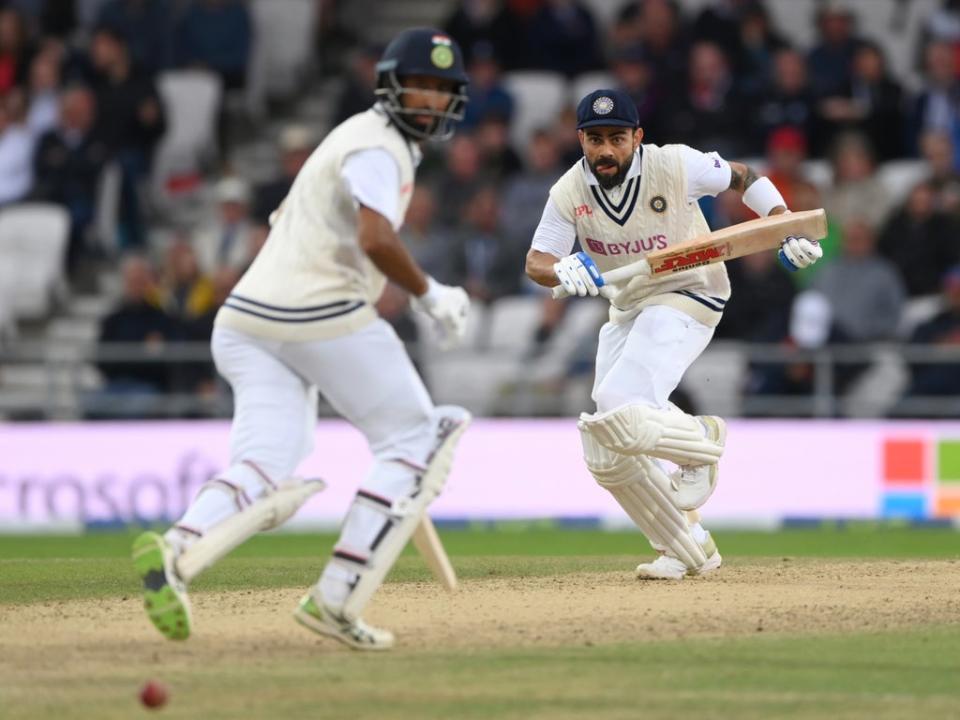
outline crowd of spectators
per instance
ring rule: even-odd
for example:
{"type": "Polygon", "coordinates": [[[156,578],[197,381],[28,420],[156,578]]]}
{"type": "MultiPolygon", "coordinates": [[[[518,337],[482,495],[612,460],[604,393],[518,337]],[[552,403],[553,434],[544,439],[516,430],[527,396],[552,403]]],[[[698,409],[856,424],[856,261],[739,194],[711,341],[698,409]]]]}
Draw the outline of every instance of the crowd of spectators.
{"type": "MultiPolygon", "coordinates": [[[[882,39],[863,36],[854,14],[839,1],[817,4],[815,44],[801,48],[776,26],[762,0],[714,0],[693,14],[674,0],[624,0],[610,22],[601,22],[581,0],[450,0],[443,26],[463,47],[471,80],[466,117],[452,142],[427,148],[402,235],[422,265],[441,282],[462,285],[480,303],[539,291],[523,277],[523,260],[551,185],[580,155],[572,104],[518,142],[514,124],[525,99],[511,93],[510,73],[532,70],[553,72],[573,82],[586,73],[602,73],[627,92],[637,104],[647,143],[681,142],[737,160],[750,159],[773,180],[793,210],[825,207],[830,221],[824,260],[809,272],[788,275],[766,254],[729,263],[734,290],[717,338],[796,345],[796,303],[814,294],[825,302],[823,342],[896,341],[902,310],[914,298],[943,295],[948,309],[960,258],[960,5],[950,1],[925,22],[916,48],[919,84],[891,74],[882,39]],[[881,168],[904,159],[923,164],[925,177],[899,196],[881,179],[881,168]],[[811,175],[811,159],[828,164],[827,174],[811,175]]],[[[108,159],[120,167],[122,177],[115,245],[131,257],[123,265],[125,296],[119,319],[103,324],[102,340],[201,339],[218,300],[253,258],[268,233],[268,219],[325,129],[291,124],[278,139],[278,177],[256,187],[228,171],[213,180],[215,205],[207,221],[168,234],[159,246],[151,237],[154,222],[141,190],[167,119],[157,91],[157,73],[173,68],[202,66],[218,74],[227,90],[244,86],[253,38],[250,11],[243,0],[100,0],[92,2],[0,1],[0,205],[32,199],[56,202],[68,208],[72,222],[67,271],[81,283],[95,216],[99,173],[108,159]],[[129,336],[145,304],[165,318],[129,336]]],[[[318,0],[317,51],[325,71],[340,79],[339,93],[329,98],[331,123],[340,122],[374,103],[375,64],[383,48],[341,22],[340,0],[318,0]]],[[[730,192],[700,203],[712,228],[749,219],[750,213],[730,192]]],[[[149,380],[155,391],[204,388],[211,375],[196,369],[149,380]]],[[[390,291],[379,308],[413,341],[416,335],[403,295],[390,291]]],[[[759,373],[750,381],[757,392],[783,390],[782,381],[759,373]]],[[[917,331],[918,342],[956,342],[956,333],[917,331]]],[[[545,318],[537,339],[547,341],[563,313],[545,318]]],[[[130,380],[106,363],[103,374],[121,388],[130,380]]],[[[939,323],[949,327],[953,309],[939,323]]]]}

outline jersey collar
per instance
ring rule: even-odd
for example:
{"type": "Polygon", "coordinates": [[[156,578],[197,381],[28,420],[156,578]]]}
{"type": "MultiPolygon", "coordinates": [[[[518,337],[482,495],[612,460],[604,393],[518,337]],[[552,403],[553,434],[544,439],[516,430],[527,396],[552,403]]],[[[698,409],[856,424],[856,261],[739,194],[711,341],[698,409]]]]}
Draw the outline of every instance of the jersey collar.
{"type": "MultiPolygon", "coordinates": [[[[640,175],[642,167],[642,147],[635,151],[631,166],[626,175],[622,184],[626,183],[631,179],[640,175]]],[[[595,186],[599,186],[599,182],[591,171],[585,157],[581,162],[581,168],[584,175],[584,178],[588,185],[595,186]]]]}

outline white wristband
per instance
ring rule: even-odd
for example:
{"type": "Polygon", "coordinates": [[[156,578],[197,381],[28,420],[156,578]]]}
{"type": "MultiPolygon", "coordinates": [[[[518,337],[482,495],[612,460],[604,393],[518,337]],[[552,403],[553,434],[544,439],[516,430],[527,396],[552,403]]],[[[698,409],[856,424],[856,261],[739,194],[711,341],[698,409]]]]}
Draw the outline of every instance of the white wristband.
{"type": "Polygon", "coordinates": [[[769,178],[764,176],[755,181],[743,194],[742,203],[762,217],[768,216],[771,210],[779,206],[786,208],[786,203],[782,196],[769,178]]]}

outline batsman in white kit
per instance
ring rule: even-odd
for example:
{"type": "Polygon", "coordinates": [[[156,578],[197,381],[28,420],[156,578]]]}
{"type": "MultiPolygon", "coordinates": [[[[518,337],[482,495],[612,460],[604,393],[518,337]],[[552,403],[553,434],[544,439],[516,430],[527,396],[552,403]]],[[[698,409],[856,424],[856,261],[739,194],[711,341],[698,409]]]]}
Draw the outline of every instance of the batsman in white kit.
{"type": "MultiPolygon", "coordinates": [[[[648,539],[659,557],[636,568],[638,578],[677,579],[716,571],[722,561],[715,542],[702,526],[697,511],[713,493],[726,440],[726,424],[720,417],[687,415],[668,400],[688,367],[708,345],[732,291],[722,262],[657,276],[639,275],[615,285],[604,284],[603,274],[710,232],[696,200],[729,189],[742,193],[744,203],[761,217],[788,212],[784,200],[768,178],[758,176],[747,166],[682,145],[641,144],[643,136],[634,102],[623,92],[603,89],[590,93],[580,101],[577,112],[578,133],[584,156],[553,185],[527,257],[527,275],[545,287],[561,286],[567,295],[607,297],[610,301],[609,320],[600,331],[592,398],[597,412],[582,414],[578,422],[586,465],[597,482],[610,492],[648,539]],[[571,254],[577,239],[583,251],[571,254]]],[[[790,271],[809,266],[823,255],[819,244],[804,237],[785,236],[779,248],[780,260],[790,271]]]]}
{"type": "Polygon", "coordinates": [[[424,274],[397,236],[410,200],[422,141],[447,139],[463,113],[467,80],[459,46],[441,31],[421,27],[400,33],[388,46],[378,66],[377,104],[334,128],[307,161],[272,219],[268,241],[218,313],[211,344],[216,367],[232,386],[235,408],[231,435],[230,466],[205,484],[181,519],[163,535],[144,533],[133,543],[134,564],[143,581],[147,616],[168,639],[186,639],[192,630],[186,585],[200,572],[256,532],[277,526],[291,516],[324,483],[293,478],[296,467],[313,450],[318,390],[339,413],[365,435],[375,459],[343,522],[342,533],[317,584],[305,596],[293,615],[303,626],[359,649],[381,650],[393,646],[393,634],[366,624],[360,616],[447,479],[455,446],[471,418],[462,407],[434,406],[401,341],[373,307],[389,279],[410,293],[415,307],[433,319],[443,345],[454,345],[464,336],[469,300],[463,288],[444,286],[424,274]]]}

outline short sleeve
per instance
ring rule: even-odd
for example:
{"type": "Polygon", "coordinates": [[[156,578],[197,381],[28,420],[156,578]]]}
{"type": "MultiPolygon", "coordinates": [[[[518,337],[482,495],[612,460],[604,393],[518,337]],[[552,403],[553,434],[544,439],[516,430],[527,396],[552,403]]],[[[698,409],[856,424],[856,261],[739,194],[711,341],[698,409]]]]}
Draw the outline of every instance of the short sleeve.
{"type": "Polygon", "coordinates": [[[395,228],[400,226],[402,219],[398,218],[400,179],[400,171],[397,162],[387,150],[380,148],[371,148],[352,153],[345,159],[341,171],[341,175],[348,185],[351,195],[358,203],[383,215],[395,228]]]}
{"type": "Polygon", "coordinates": [[[575,225],[562,215],[552,198],[548,198],[539,224],[534,234],[531,246],[533,250],[548,253],[557,257],[563,257],[570,254],[576,240],[576,230],[575,225]]]}
{"type": "Polygon", "coordinates": [[[687,181],[687,197],[689,202],[693,202],[704,196],[714,196],[729,188],[731,179],[731,169],[728,162],[715,152],[704,153],[685,145],[681,149],[681,154],[686,171],[687,181]]]}

